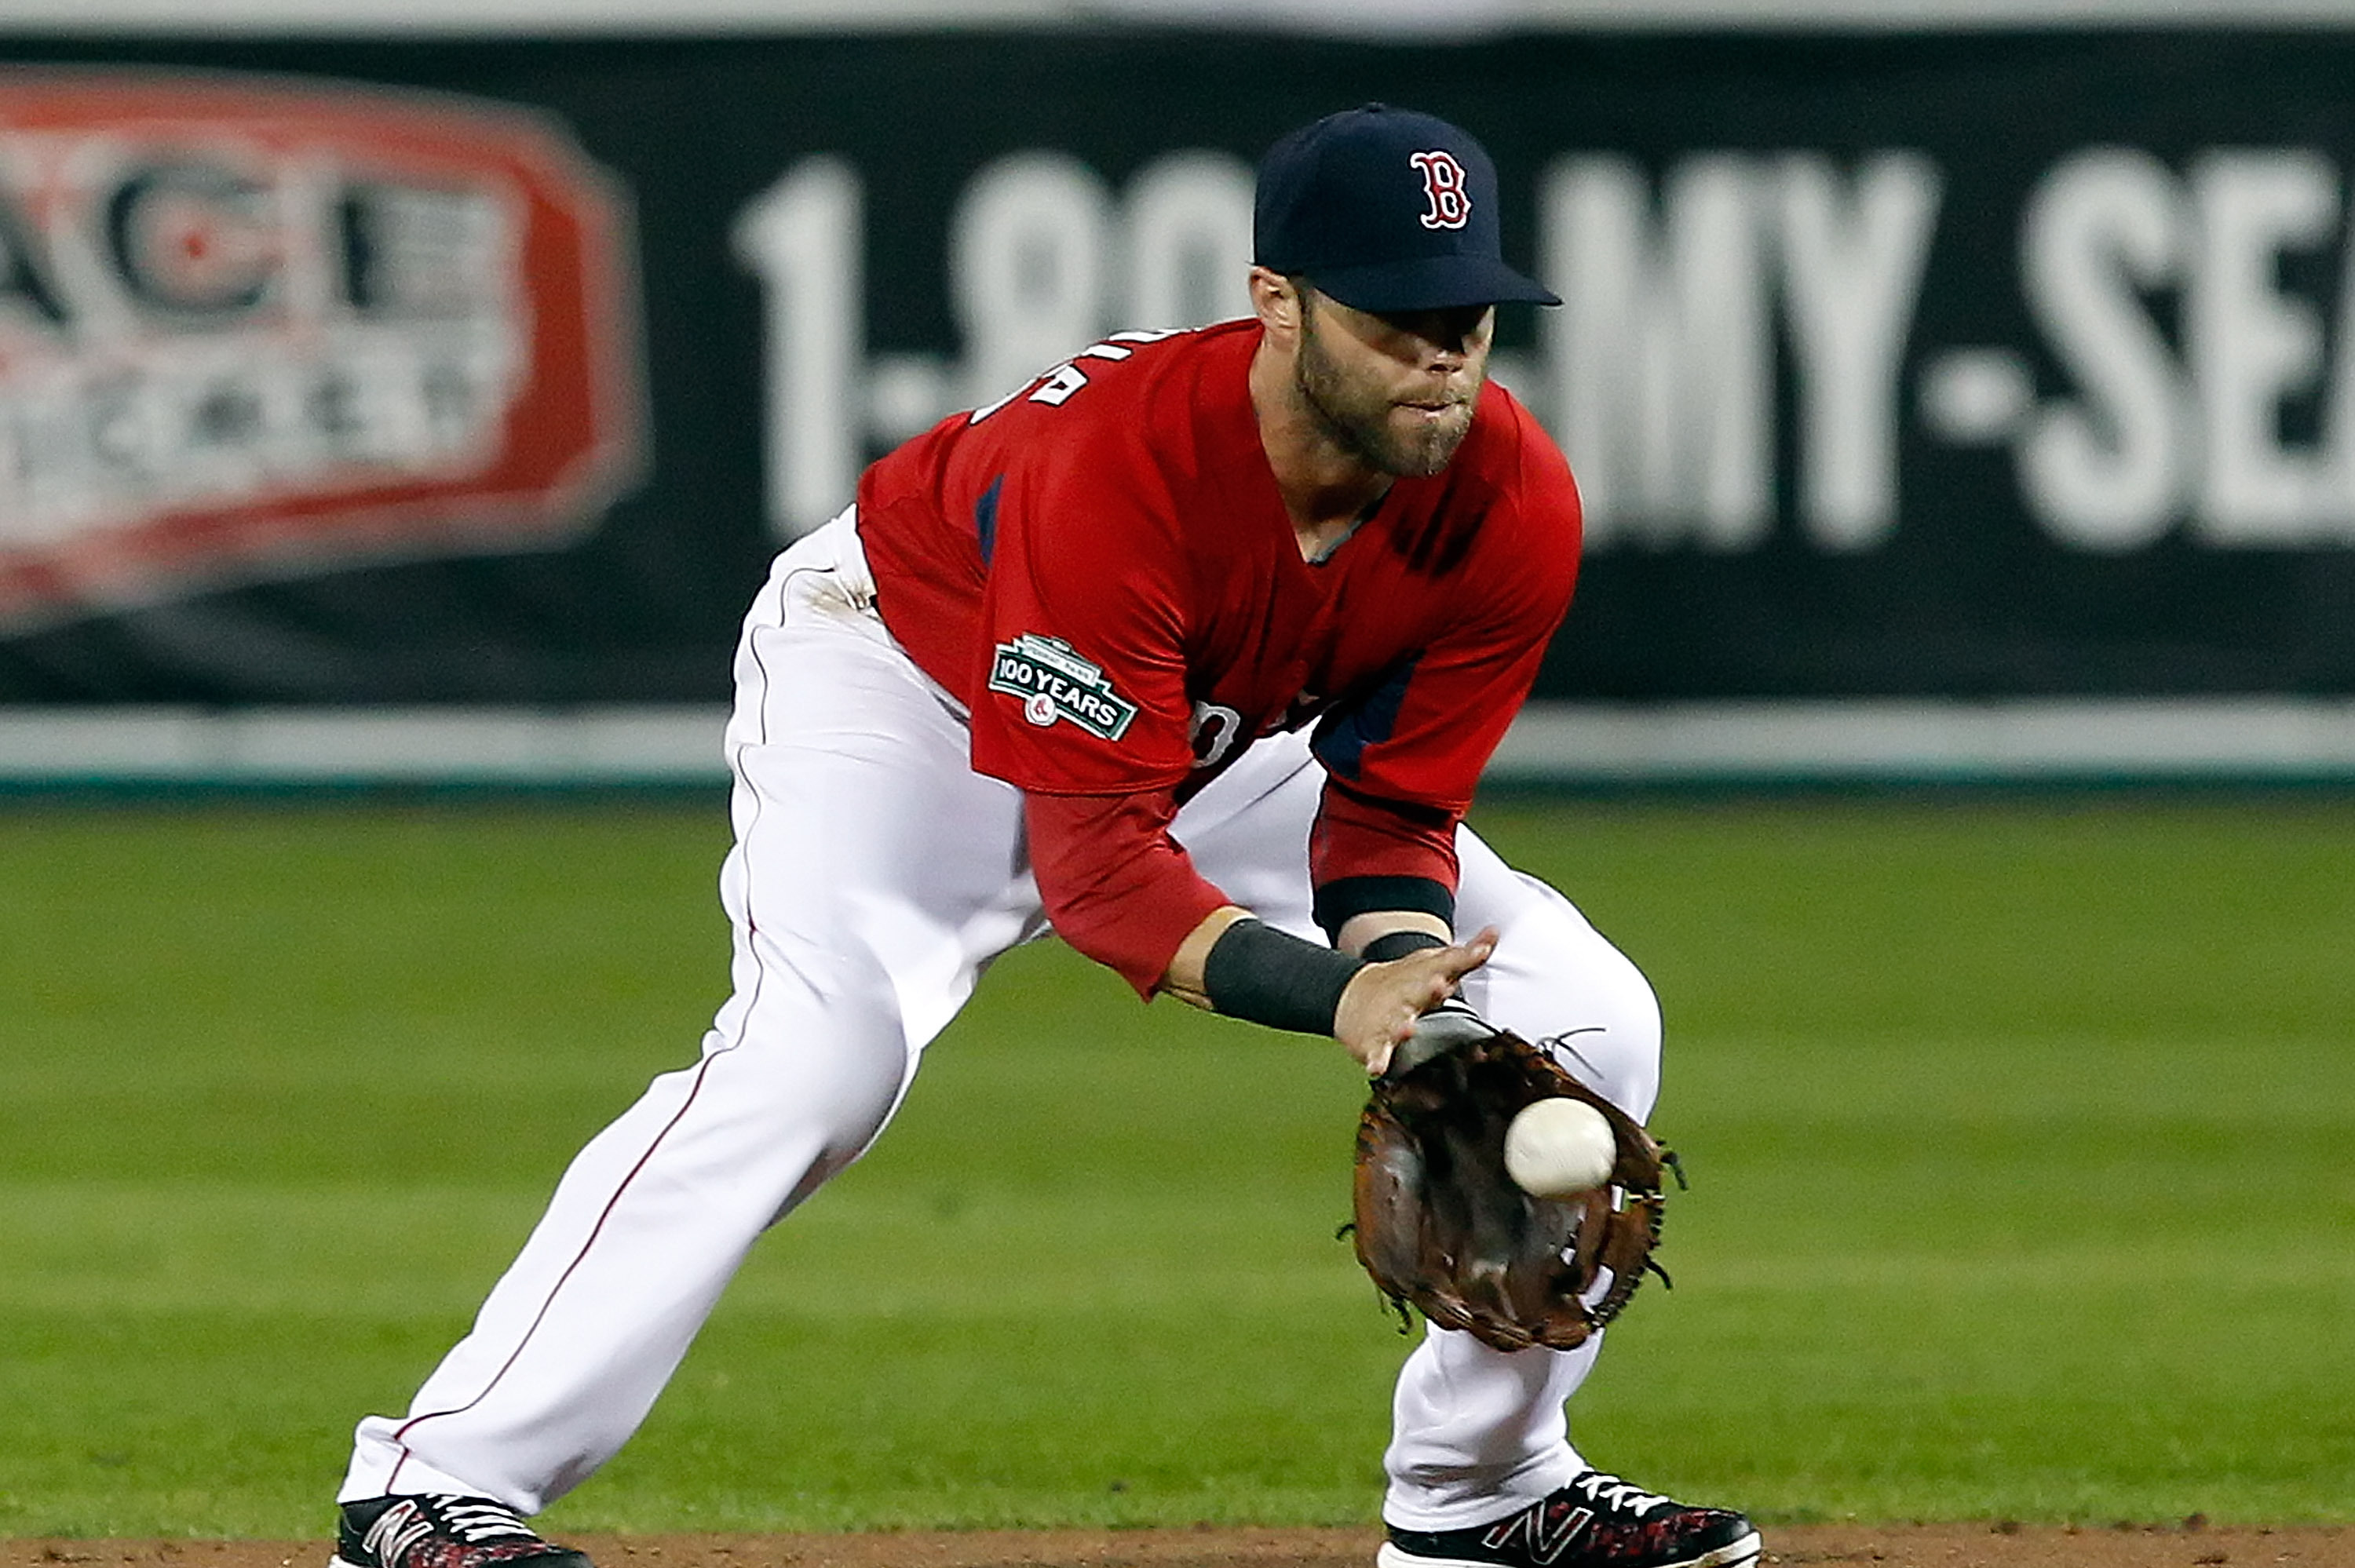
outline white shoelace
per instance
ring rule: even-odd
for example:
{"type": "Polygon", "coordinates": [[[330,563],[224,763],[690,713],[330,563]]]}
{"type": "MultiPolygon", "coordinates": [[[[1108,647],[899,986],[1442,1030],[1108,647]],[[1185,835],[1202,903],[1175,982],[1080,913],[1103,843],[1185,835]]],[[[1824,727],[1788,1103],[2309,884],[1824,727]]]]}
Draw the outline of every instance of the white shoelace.
{"type": "Polygon", "coordinates": [[[502,1541],[531,1538],[534,1534],[517,1513],[501,1503],[481,1499],[464,1498],[444,1500],[439,1510],[450,1532],[473,1545],[502,1541]]]}
{"type": "Polygon", "coordinates": [[[1614,1510],[1631,1511],[1640,1518],[1657,1508],[1670,1504],[1672,1500],[1661,1495],[1650,1493],[1614,1476],[1594,1470],[1577,1478],[1572,1485],[1599,1506],[1614,1510]]]}
{"type": "Polygon", "coordinates": [[[410,1551],[439,1530],[473,1545],[534,1538],[533,1533],[516,1512],[493,1500],[471,1498],[448,1498],[414,1500],[403,1499],[389,1508],[364,1533],[366,1546],[386,1568],[398,1568],[410,1551]]]}

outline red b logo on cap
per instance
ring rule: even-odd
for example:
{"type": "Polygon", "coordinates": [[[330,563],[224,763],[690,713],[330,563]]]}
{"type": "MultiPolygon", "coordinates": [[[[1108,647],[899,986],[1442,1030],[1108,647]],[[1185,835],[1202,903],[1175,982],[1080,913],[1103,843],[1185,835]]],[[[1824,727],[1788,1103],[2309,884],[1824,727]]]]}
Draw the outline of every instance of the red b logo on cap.
{"type": "Polygon", "coordinates": [[[1419,220],[1425,228],[1459,229],[1467,222],[1472,204],[1465,188],[1465,171],[1450,153],[1437,150],[1413,153],[1409,161],[1423,176],[1427,207],[1419,220]]]}

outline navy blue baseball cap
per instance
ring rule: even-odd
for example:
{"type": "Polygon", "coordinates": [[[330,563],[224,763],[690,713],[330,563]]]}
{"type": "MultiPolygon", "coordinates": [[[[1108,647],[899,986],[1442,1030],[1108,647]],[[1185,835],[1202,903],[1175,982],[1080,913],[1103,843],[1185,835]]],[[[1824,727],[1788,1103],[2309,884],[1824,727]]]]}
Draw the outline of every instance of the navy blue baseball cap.
{"type": "Polygon", "coordinates": [[[1331,299],[1369,313],[1388,313],[1518,302],[1560,304],[1553,293],[1502,260],[1496,174],[1489,157],[1471,134],[1433,116],[1375,102],[1332,115],[1288,134],[1269,149],[1259,165],[1254,212],[1254,260],[1278,272],[1302,276],[1331,299]]]}

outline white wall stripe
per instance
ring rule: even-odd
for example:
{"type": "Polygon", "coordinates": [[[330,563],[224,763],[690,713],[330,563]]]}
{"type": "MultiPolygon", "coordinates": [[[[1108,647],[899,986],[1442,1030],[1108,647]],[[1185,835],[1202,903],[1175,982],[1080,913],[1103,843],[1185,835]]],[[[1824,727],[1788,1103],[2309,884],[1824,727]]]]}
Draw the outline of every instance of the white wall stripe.
{"type": "Polygon", "coordinates": [[[1721,779],[2045,781],[2075,778],[2164,779],[2355,779],[2355,701],[2256,698],[2122,701],[1893,702],[1700,704],[1619,709],[1534,704],[1517,724],[1489,770],[1491,782],[1665,782],[1721,779]]]}
{"type": "Polygon", "coordinates": [[[0,780],[20,783],[179,783],[238,785],[335,783],[572,784],[614,785],[721,782],[728,777],[719,745],[727,710],[717,705],[540,712],[517,709],[323,710],[259,709],[216,713],[168,708],[51,710],[0,708],[0,780]]]}
{"type": "MultiPolygon", "coordinates": [[[[2355,781],[2355,699],[2250,698],[2108,701],[1731,703],[1625,706],[1537,703],[1523,714],[1490,767],[1490,783],[1531,786],[1801,782],[2355,781]]],[[[16,787],[399,785],[610,787],[724,784],[729,777],[719,747],[726,710],[718,705],[541,711],[516,709],[0,709],[0,784],[16,787]]]]}

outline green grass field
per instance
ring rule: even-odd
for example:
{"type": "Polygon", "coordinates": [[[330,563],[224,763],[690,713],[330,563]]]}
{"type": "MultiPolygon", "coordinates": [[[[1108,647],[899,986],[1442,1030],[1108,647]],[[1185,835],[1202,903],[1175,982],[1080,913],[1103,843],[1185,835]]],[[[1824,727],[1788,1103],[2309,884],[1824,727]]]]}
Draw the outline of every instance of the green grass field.
{"type": "MultiPolygon", "coordinates": [[[[1666,1001],[1672,1054],[1658,1125],[1685,1151],[1696,1185],[1671,1208],[1667,1257],[1678,1288],[1642,1295],[1572,1415],[1589,1456],[1643,1482],[1770,1518],[2355,1520],[2355,801],[2074,798],[2034,803],[1946,800],[1501,805],[1478,819],[1509,857],[1561,884],[1651,972],[1666,1001]]],[[[689,1057],[723,983],[726,938],[711,888],[726,831],[717,805],[15,809],[0,814],[0,1533],[305,1536],[322,1531],[353,1419],[394,1409],[465,1323],[575,1146],[658,1072],[689,1057]]],[[[1051,945],[1014,955],[944,1039],[881,1148],[765,1242],[636,1444],[549,1516],[565,1531],[1371,1520],[1391,1372],[1406,1347],[1340,1242],[1358,1084],[1337,1050],[1134,1000],[1111,978],[1051,945]]]]}

